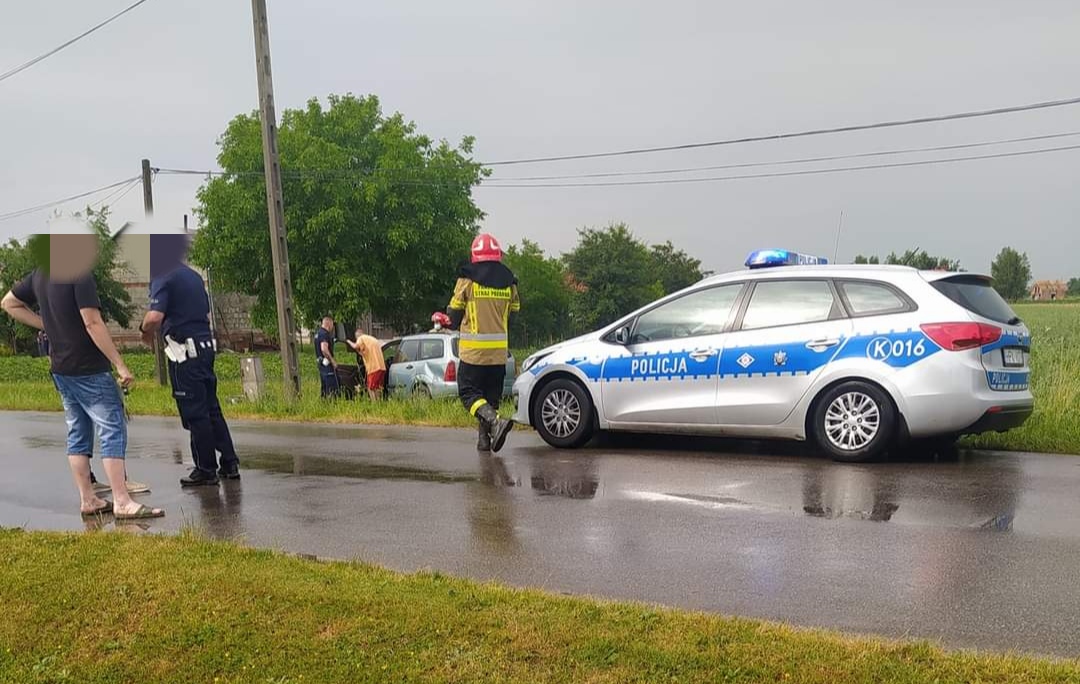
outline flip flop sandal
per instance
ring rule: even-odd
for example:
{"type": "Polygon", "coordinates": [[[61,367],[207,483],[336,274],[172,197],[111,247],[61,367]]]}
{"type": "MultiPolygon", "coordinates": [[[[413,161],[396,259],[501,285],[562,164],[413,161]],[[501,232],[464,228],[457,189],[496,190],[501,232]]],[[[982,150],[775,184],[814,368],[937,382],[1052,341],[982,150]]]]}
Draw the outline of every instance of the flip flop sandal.
{"type": "Polygon", "coordinates": [[[101,515],[109,513],[113,511],[113,504],[111,501],[107,501],[103,506],[90,511],[85,511],[81,512],[82,517],[92,517],[97,515],[101,515]]]}
{"type": "Polygon", "coordinates": [[[164,510],[158,510],[145,505],[140,505],[139,509],[135,512],[131,514],[126,514],[114,513],[115,519],[120,521],[129,520],[147,519],[164,517],[165,513],[164,510]]]}

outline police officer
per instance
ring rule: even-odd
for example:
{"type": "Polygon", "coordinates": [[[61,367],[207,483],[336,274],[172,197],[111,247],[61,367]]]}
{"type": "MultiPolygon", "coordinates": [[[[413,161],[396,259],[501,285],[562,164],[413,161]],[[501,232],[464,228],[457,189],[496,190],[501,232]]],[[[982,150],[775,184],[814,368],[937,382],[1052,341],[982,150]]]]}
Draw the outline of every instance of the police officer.
{"type": "Polygon", "coordinates": [[[497,412],[503,391],[508,350],[508,326],[511,315],[520,310],[516,277],[502,262],[502,249],[494,237],[488,234],[481,234],[472,242],[471,263],[462,267],[447,311],[452,329],[460,329],[459,354],[461,362],[457,374],[459,396],[465,407],[479,422],[478,450],[499,452],[513,426],[512,421],[500,419],[497,412]]]}
{"type": "Polygon", "coordinates": [[[219,478],[239,479],[239,463],[228,426],[223,416],[217,394],[217,380],[214,369],[216,346],[209,325],[209,301],[201,276],[182,261],[188,246],[188,235],[181,234],[151,235],[151,291],[150,308],[140,327],[144,342],[151,344],[160,332],[165,341],[170,380],[183,427],[189,431],[194,467],[188,476],[181,479],[181,485],[187,487],[219,484],[219,478]],[[216,452],[222,454],[219,467],[216,452]]]}
{"type": "Polygon", "coordinates": [[[315,352],[321,383],[321,396],[324,398],[337,395],[339,388],[337,373],[338,362],[334,356],[334,344],[335,340],[334,331],[335,325],[332,317],[326,316],[322,320],[315,338],[315,352]]]}

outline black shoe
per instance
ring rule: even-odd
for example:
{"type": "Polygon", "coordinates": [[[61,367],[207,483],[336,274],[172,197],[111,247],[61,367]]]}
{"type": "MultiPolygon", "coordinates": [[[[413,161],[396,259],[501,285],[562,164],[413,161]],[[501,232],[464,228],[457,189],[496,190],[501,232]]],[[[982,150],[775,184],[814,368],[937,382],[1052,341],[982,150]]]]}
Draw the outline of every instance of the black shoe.
{"type": "Polygon", "coordinates": [[[513,421],[500,419],[495,409],[489,404],[485,404],[478,410],[476,415],[481,420],[482,427],[486,428],[489,436],[491,449],[494,452],[498,452],[503,446],[509,433],[513,427],[513,421]]]}
{"type": "Polygon", "coordinates": [[[227,468],[220,468],[218,471],[218,476],[220,479],[233,480],[238,480],[241,478],[238,466],[234,465],[227,468]]]}
{"type": "Polygon", "coordinates": [[[491,430],[491,447],[493,452],[499,452],[503,447],[510,432],[512,431],[514,424],[512,420],[499,420],[491,430]]]}
{"type": "Polygon", "coordinates": [[[180,481],[182,487],[209,486],[215,486],[219,484],[219,480],[216,474],[207,472],[197,469],[192,469],[188,476],[181,478],[180,481]]]}
{"type": "Polygon", "coordinates": [[[490,431],[486,423],[482,422],[479,425],[479,433],[477,445],[477,450],[483,452],[491,452],[491,438],[490,431]]]}

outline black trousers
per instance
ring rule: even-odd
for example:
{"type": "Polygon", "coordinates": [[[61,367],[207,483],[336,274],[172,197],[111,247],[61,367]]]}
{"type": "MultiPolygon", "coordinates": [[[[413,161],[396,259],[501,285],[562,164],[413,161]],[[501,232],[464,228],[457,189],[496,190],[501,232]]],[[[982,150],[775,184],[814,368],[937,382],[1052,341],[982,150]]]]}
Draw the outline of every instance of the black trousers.
{"type": "Polygon", "coordinates": [[[461,362],[458,368],[457,377],[459,397],[467,410],[475,416],[476,412],[485,401],[497,410],[502,396],[506,369],[504,365],[477,365],[461,362]]]}
{"type": "Polygon", "coordinates": [[[169,362],[169,372],[171,384],[183,427],[190,432],[190,446],[195,467],[208,473],[214,473],[218,470],[217,452],[221,453],[221,469],[231,469],[238,461],[233,442],[217,396],[217,380],[214,370],[214,354],[212,350],[200,349],[198,357],[180,364],[169,362]]]}

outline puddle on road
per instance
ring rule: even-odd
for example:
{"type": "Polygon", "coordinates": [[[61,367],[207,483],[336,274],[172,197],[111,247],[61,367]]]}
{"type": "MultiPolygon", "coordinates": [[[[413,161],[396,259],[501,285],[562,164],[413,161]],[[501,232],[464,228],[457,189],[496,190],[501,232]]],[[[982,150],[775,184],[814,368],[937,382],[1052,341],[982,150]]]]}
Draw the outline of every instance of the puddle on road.
{"type": "Polygon", "coordinates": [[[442,483],[454,483],[475,482],[481,479],[475,475],[447,472],[416,467],[402,466],[348,459],[337,459],[323,456],[286,454],[269,452],[244,451],[241,468],[260,470],[283,474],[341,477],[370,480],[405,480],[442,483]]]}

